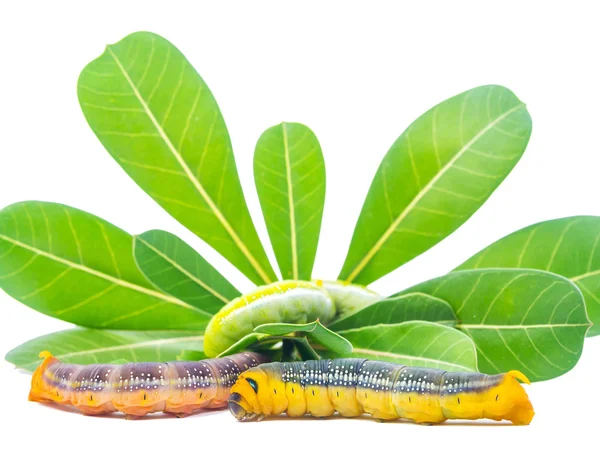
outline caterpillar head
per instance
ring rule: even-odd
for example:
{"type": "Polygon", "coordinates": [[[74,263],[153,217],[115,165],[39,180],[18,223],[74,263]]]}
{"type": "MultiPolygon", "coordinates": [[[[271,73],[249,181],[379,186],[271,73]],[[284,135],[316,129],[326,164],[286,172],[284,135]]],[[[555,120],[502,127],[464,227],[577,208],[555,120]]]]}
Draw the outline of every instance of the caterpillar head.
{"type": "Polygon", "coordinates": [[[266,389],[268,386],[268,378],[267,374],[258,368],[252,368],[240,375],[232,388],[228,401],[228,406],[229,410],[238,421],[261,420],[265,414],[270,414],[270,397],[269,393],[266,389]]]}

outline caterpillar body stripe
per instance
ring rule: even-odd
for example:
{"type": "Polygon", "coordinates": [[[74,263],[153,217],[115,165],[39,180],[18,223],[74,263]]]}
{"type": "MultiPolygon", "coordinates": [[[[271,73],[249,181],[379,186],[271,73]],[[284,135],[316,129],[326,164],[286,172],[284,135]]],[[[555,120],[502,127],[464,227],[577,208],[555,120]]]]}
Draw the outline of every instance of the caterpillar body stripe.
{"type": "Polygon", "coordinates": [[[231,388],[240,373],[261,363],[268,361],[266,357],[256,353],[242,353],[223,358],[192,361],[131,363],[122,365],[104,364],[79,365],[62,363],[48,352],[43,352],[39,355],[45,359],[33,374],[29,400],[40,402],[52,402],[64,405],[72,405],[87,414],[102,414],[120,411],[130,418],[140,417],[149,413],[162,412],[186,415],[204,408],[217,408],[225,406],[231,388]]]}
{"type": "Polygon", "coordinates": [[[448,372],[441,370],[407,366],[385,362],[346,358],[341,359],[283,363],[267,363],[247,370],[240,376],[231,391],[228,403],[230,412],[240,421],[257,419],[286,412],[288,416],[296,417],[308,414],[319,417],[329,416],[337,412],[344,417],[353,417],[367,413],[380,420],[408,419],[418,423],[439,423],[451,419],[479,419],[508,420],[516,424],[529,424],[535,414],[526,392],[517,379],[529,384],[529,380],[518,371],[495,375],[465,372],[448,372]]]}

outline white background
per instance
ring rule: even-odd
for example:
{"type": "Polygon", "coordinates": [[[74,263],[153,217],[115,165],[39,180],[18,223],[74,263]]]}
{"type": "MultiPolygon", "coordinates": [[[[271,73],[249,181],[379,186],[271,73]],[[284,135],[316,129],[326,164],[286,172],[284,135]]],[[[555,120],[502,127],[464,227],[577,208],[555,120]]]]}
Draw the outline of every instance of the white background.
{"type": "MultiPolygon", "coordinates": [[[[93,2],[0,2],[0,208],[20,200],[43,200],[60,202],[92,212],[135,234],[156,227],[174,232],[194,246],[243,291],[253,286],[232,266],[175,221],[134,184],[106,152],[86,124],[75,95],[78,72],[105,47],[133,31],[148,30],[162,35],[178,46],[207,81],[227,120],[246,197],[263,242],[268,242],[253,182],[252,163],[253,147],[262,130],[283,120],[309,124],[321,141],[327,166],[327,201],[314,277],[335,278],[339,273],[362,202],[377,167],[387,149],[409,123],[434,104],[470,88],[495,82],[513,90],[527,105],[534,122],[532,137],[524,158],[492,197],[463,227],[433,249],[371,286],[385,295],[448,271],[478,250],[509,232],[540,220],[579,214],[600,215],[598,198],[600,71],[598,67],[599,25],[593,2],[437,2],[354,3],[314,2],[114,2],[105,0],[93,2]]],[[[54,449],[69,443],[96,449],[110,446],[164,448],[177,445],[206,448],[222,444],[254,449],[264,445],[291,448],[369,448],[378,444],[395,447],[417,444],[500,448],[568,445],[597,424],[600,337],[587,340],[580,364],[565,376],[528,388],[537,413],[530,427],[444,425],[428,428],[404,423],[378,424],[370,420],[271,420],[256,424],[236,422],[227,412],[207,413],[183,419],[160,417],[133,422],[115,418],[93,418],[27,402],[29,377],[1,360],[0,448],[9,442],[24,442],[54,449]]],[[[31,310],[0,292],[0,355],[32,337],[71,326],[31,310]]]]}

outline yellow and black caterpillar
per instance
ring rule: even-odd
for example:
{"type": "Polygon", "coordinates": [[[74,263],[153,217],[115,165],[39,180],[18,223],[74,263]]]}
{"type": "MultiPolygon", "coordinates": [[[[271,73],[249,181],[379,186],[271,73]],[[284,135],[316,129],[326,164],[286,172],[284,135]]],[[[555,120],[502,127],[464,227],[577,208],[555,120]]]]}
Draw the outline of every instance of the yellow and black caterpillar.
{"type": "Polygon", "coordinates": [[[508,420],[516,424],[529,424],[535,414],[526,392],[517,379],[529,384],[529,380],[518,371],[511,371],[505,374],[489,375],[477,373],[448,372],[441,370],[407,366],[363,359],[336,359],[315,361],[261,364],[242,373],[232,388],[228,403],[230,412],[239,420],[261,419],[265,416],[276,415],[286,412],[288,416],[296,417],[308,414],[319,417],[331,416],[336,412],[345,417],[354,417],[367,413],[380,420],[408,419],[418,423],[439,423],[451,419],[479,419],[508,420]]]}

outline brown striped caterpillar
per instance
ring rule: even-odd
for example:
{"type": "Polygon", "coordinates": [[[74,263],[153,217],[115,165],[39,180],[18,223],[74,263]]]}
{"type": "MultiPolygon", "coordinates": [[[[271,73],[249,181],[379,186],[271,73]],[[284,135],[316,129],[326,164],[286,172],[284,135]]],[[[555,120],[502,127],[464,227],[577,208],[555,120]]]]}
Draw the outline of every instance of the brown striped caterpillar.
{"type": "Polygon", "coordinates": [[[264,356],[254,353],[242,353],[223,358],[192,361],[133,363],[119,365],[105,364],[78,365],[61,363],[48,352],[41,352],[40,357],[46,358],[33,374],[29,400],[40,402],[52,402],[64,405],[72,405],[87,414],[101,414],[119,411],[124,413],[129,419],[155,412],[173,413],[182,416],[206,408],[217,408],[225,406],[230,389],[241,372],[268,360],[264,356]]]}
{"type": "Polygon", "coordinates": [[[489,375],[478,373],[447,372],[442,370],[406,366],[384,362],[348,358],[342,359],[261,364],[244,372],[232,388],[228,403],[230,412],[240,421],[256,419],[260,420],[266,415],[276,415],[286,412],[288,416],[296,417],[306,414],[319,417],[329,416],[337,412],[344,417],[354,417],[367,413],[380,420],[408,419],[418,423],[439,423],[451,419],[472,419],[487,418],[495,420],[508,420],[516,424],[530,424],[534,414],[533,408],[525,391],[517,379],[529,384],[529,380],[518,371],[511,371],[505,374],[489,375]]]}

